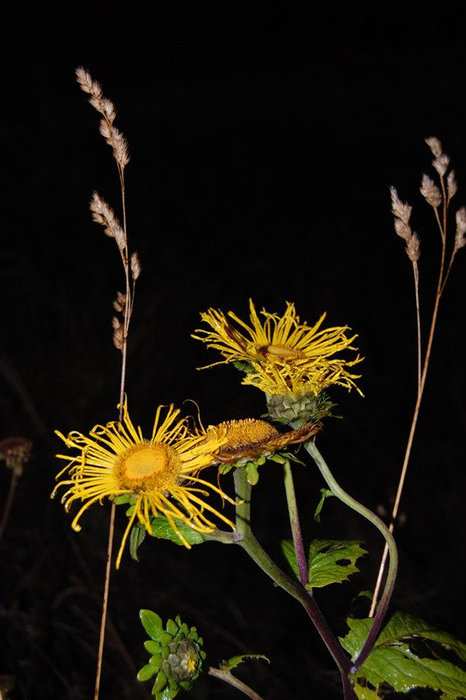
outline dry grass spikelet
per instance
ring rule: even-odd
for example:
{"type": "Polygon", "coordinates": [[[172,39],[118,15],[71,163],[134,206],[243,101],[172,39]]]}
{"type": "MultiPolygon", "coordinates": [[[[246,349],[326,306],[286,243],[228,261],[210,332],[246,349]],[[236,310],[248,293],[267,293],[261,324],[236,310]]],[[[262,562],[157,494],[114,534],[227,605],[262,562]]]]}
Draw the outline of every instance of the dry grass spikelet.
{"type": "Polygon", "coordinates": [[[97,192],[94,192],[91,200],[90,207],[93,220],[103,226],[105,234],[115,239],[120,250],[123,251],[126,245],[126,235],[117,218],[113,210],[101,197],[97,192]]]}
{"type": "Polygon", "coordinates": [[[455,251],[465,246],[466,244],[466,207],[461,207],[456,213],[456,221],[455,244],[455,251]]]}
{"type": "Polygon", "coordinates": [[[406,203],[401,201],[399,197],[396,188],[390,187],[392,207],[392,212],[394,216],[394,227],[397,234],[406,241],[406,252],[410,260],[414,263],[420,258],[420,242],[417,234],[413,232],[409,224],[409,220],[411,215],[412,207],[406,203]]]}
{"type": "Polygon", "coordinates": [[[443,154],[443,150],[442,145],[439,139],[435,137],[429,137],[425,139],[425,143],[429,146],[435,158],[439,158],[443,154]]]}
{"type": "Polygon", "coordinates": [[[442,154],[441,156],[435,159],[432,163],[433,166],[441,177],[445,175],[448,169],[450,162],[450,158],[446,154],[442,154]]]}
{"type": "Polygon", "coordinates": [[[418,237],[416,233],[413,233],[409,240],[407,241],[406,248],[406,252],[410,260],[414,263],[419,259],[420,255],[420,242],[418,237]]]}
{"type": "Polygon", "coordinates": [[[129,162],[129,154],[127,141],[123,134],[115,127],[104,119],[101,120],[99,129],[101,134],[112,148],[114,157],[118,164],[119,164],[123,170],[129,162]]]}
{"type": "Polygon", "coordinates": [[[447,182],[448,200],[450,201],[457,191],[457,184],[454,170],[451,170],[448,174],[447,178],[447,182]]]}
{"type": "Polygon", "coordinates": [[[114,344],[117,349],[122,351],[124,346],[124,327],[120,320],[115,316],[112,318],[113,336],[113,340],[114,344]]]}
{"type": "Polygon", "coordinates": [[[426,200],[433,208],[437,208],[441,204],[442,200],[442,196],[441,192],[437,186],[434,182],[429,176],[424,174],[422,178],[422,183],[420,188],[420,192],[426,200]]]}
{"type": "Polygon", "coordinates": [[[393,215],[405,224],[408,225],[410,219],[412,207],[406,203],[402,202],[399,198],[396,188],[392,186],[390,190],[392,206],[392,211],[393,215]]]}
{"type": "Polygon", "coordinates": [[[126,303],[126,295],[119,291],[118,290],[116,298],[113,302],[114,309],[118,312],[121,313],[125,309],[126,303]]]}
{"type": "Polygon", "coordinates": [[[101,134],[112,148],[114,157],[119,167],[123,170],[129,161],[129,154],[128,145],[125,137],[113,124],[116,117],[116,110],[112,101],[103,96],[101,85],[91,77],[90,73],[81,66],[76,71],[77,81],[83,91],[90,95],[89,102],[102,116],[99,129],[101,134]]]}
{"type": "Polygon", "coordinates": [[[97,81],[93,80],[89,72],[82,67],[78,67],[76,70],[76,75],[77,81],[83,91],[89,94],[97,100],[100,100],[102,97],[102,90],[101,86],[97,81]]]}
{"type": "Polygon", "coordinates": [[[139,277],[141,273],[141,266],[138,255],[135,251],[131,255],[130,263],[131,267],[131,271],[133,280],[136,281],[139,277]]]}

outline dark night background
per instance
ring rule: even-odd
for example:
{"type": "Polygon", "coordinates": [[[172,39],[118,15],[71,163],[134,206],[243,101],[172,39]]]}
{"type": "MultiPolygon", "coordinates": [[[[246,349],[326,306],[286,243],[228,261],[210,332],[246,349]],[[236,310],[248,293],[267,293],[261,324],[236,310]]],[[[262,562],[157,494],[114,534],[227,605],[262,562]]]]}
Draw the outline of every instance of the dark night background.
{"type": "MultiPolygon", "coordinates": [[[[392,507],[415,396],[415,333],[411,267],[392,225],[388,188],[392,184],[413,207],[413,227],[421,234],[421,287],[424,329],[428,323],[438,266],[439,236],[430,210],[418,192],[422,172],[433,174],[425,138],[435,134],[451,157],[460,187],[454,206],[465,204],[465,13],[463,1],[310,3],[167,2],[38,3],[30,9],[18,2],[2,11],[2,241],[0,259],[3,310],[0,355],[0,438],[21,435],[34,441],[33,455],[20,480],[7,529],[0,544],[0,673],[15,677],[14,700],[92,698],[109,506],[91,508],[82,519],[82,533],[75,534],[59,502],[48,499],[59,467],[54,429],[87,431],[96,423],[116,418],[120,358],[111,340],[112,301],[123,280],[117,248],[91,220],[88,203],[94,188],[118,210],[118,178],[109,150],[98,133],[98,117],[74,81],[74,68],[84,65],[118,107],[117,125],[128,139],[131,157],[127,172],[127,206],[130,243],[142,262],[129,345],[127,393],[132,417],[148,431],[158,403],[197,401],[205,424],[263,413],[260,393],[240,386],[237,372],[225,366],[198,373],[196,367],[218,358],[189,335],[199,324],[199,313],[212,305],[247,317],[248,298],[272,311],[283,312],[285,301],[294,301],[302,319],[312,322],[325,310],[329,325],[349,325],[359,336],[363,397],[336,390],[332,395],[345,419],[329,421],[318,443],[344,489],[373,509],[392,507]]],[[[187,551],[165,542],[145,540],[138,565],[127,556],[112,581],[101,698],[148,698],[150,685],[135,682],[135,669],[147,662],[137,610],[151,607],[165,618],[178,613],[204,636],[210,665],[237,653],[264,653],[273,663],[246,664],[237,673],[266,698],[339,698],[340,693],[331,660],[297,603],[271,584],[239,549],[210,544],[187,551]]],[[[426,392],[402,504],[404,524],[397,532],[401,563],[392,608],[412,613],[464,639],[465,547],[465,253],[459,253],[444,296],[426,392]]],[[[295,474],[307,537],[362,538],[370,552],[351,582],[324,589],[317,598],[339,634],[355,593],[373,586],[382,545],[378,533],[331,498],[319,526],[311,518],[323,484],[315,471],[301,468],[295,474]]],[[[264,468],[252,508],[257,534],[272,555],[288,532],[279,466],[264,468]]],[[[207,676],[194,687],[191,698],[238,698],[238,692],[207,676]]],[[[4,505],[10,474],[1,463],[0,506],[4,505]]],[[[116,544],[121,536],[125,519],[118,518],[116,544]]]]}

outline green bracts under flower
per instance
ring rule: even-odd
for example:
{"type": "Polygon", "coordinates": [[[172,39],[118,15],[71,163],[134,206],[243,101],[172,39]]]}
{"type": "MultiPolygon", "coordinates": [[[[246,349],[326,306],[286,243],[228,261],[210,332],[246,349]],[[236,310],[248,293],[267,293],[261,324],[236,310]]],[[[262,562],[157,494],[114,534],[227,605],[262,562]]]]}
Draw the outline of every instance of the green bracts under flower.
{"type": "Polygon", "coordinates": [[[189,628],[178,616],[173,620],[169,618],[164,629],[161,618],[155,613],[149,610],[140,610],[140,618],[145,630],[152,639],[145,642],[145,648],[151,655],[149,662],[140,669],[137,677],[139,681],[145,681],[155,677],[152,693],[157,700],[170,700],[176,697],[180,689],[189,690],[201,672],[202,662],[205,658],[205,653],[202,649],[203,641],[194,627],[189,628]]]}

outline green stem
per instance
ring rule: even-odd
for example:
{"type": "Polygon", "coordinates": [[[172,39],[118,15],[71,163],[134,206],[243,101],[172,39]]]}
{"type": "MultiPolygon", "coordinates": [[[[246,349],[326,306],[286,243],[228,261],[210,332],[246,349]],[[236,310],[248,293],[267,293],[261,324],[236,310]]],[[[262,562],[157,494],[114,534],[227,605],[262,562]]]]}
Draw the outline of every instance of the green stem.
{"type": "Polygon", "coordinates": [[[309,583],[309,579],[306,555],[305,553],[298,511],[291,467],[289,461],[284,462],[284,479],[290,523],[292,534],[298,569],[300,582],[304,586],[309,583]]]}
{"type": "Polygon", "coordinates": [[[395,541],[389,529],[378,516],[357,501],[343,490],[336,481],[324,459],[313,441],[308,441],[305,445],[306,449],[315,462],[332,493],[346,505],[354,510],[371,522],[383,535],[389,552],[389,565],[385,585],[369,634],[352,667],[351,672],[355,673],[362,665],[370,652],[377,637],[391,598],[396,578],[398,563],[398,555],[395,541]]]}
{"type": "Polygon", "coordinates": [[[262,570],[279,586],[301,603],[309,616],[339,669],[343,686],[345,700],[352,700],[355,696],[348,675],[350,673],[351,663],[332,631],[314,599],[302,585],[285,574],[268,555],[252,533],[250,525],[251,486],[247,481],[245,469],[237,468],[234,474],[235,487],[236,495],[240,502],[236,510],[236,532],[242,536],[237,542],[262,570]]]}
{"type": "Polygon", "coordinates": [[[228,671],[223,670],[210,667],[208,672],[209,674],[226,682],[230,684],[242,692],[253,700],[264,700],[262,697],[243,682],[238,679],[232,674],[228,671]]]}

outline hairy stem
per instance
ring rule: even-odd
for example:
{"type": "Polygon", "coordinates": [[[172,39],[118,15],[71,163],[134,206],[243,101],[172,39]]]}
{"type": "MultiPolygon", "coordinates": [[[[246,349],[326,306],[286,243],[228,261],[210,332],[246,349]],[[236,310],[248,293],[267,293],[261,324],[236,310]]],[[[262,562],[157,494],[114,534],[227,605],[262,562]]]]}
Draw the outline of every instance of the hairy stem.
{"type": "Polygon", "coordinates": [[[313,441],[308,441],[305,445],[306,449],[315,462],[332,493],[346,505],[367,519],[380,531],[384,538],[390,555],[389,567],[384,590],[368,636],[353,665],[352,672],[357,671],[367,657],[379,632],[383,620],[389,604],[395,583],[398,564],[398,556],[396,544],[388,527],[369,509],[361,504],[343,490],[333,476],[327,464],[313,441]]]}
{"type": "Polygon", "coordinates": [[[236,468],[234,476],[236,496],[241,501],[236,510],[236,529],[241,538],[237,542],[254,561],[270,578],[303,606],[313,623],[331,655],[339,670],[343,687],[345,700],[353,700],[355,696],[348,675],[351,668],[351,662],[330,627],[314,599],[302,585],[285,574],[269,556],[262,547],[253,534],[250,525],[251,486],[247,481],[245,469],[236,468]]]}
{"type": "Polygon", "coordinates": [[[304,586],[309,583],[307,560],[304,547],[297,505],[291,466],[288,460],[284,465],[284,479],[286,495],[291,529],[298,568],[300,582],[304,586]]]}

